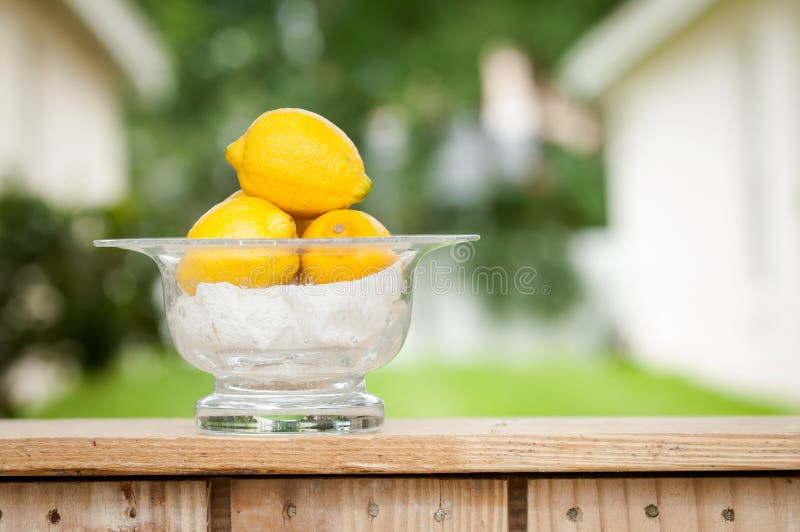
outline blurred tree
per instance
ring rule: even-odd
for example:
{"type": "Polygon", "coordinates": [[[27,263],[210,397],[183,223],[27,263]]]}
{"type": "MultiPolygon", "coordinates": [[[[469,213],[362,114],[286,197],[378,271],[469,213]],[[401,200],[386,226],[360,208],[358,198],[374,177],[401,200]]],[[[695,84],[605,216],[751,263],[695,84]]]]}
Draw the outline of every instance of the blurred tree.
{"type": "MultiPolygon", "coordinates": [[[[116,234],[117,219],[114,213],[97,211],[78,213],[60,212],[35,199],[12,192],[0,197],[0,286],[0,376],[4,375],[16,360],[25,357],[39,357],[55,363],[76,362],[87,367],[95,367],[106,361],[122,341],[152,342],[157,338],[157,320],[152,310],[151,269],[147,259],[131,260],[125,256],[91,248],[91,238],[101,233],[116,234]]],[[[9,413],[9,385],[0,386],[0,416],[9,413]]]]}

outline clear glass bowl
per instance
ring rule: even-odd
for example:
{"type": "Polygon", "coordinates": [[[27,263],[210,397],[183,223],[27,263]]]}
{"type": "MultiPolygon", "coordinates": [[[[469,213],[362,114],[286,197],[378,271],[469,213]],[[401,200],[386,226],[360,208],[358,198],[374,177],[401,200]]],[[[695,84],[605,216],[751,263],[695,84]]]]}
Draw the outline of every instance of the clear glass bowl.
{"type": "Polygon", "coordinates": [[[422,235],[371,238],[329,239],[196,239],[174,238],[97,240],[95,247],[116,247],[147,254],[160,268],[167,322],[174,344],[181,356],[194,366],[215,376],[215,392],[196,403],[196,423],[201,430],[217,433],[265,434],[272,433],[351,433],[377,430],[383,425],[384,401],[366,392],[365,374],[388,363],[400,350],[409,328],[415,265],[424,254],[438,248],[479,239],[478,235],[422,235]],[[323,284],[301,284],[297,277],[283,285],[263,280],[288,261],[343,265],[333,278],[345,280],[323,284]],[[375,262],[375,255],[390,259],[362,277],[347,274],[347,268],[375,262]],[[229,281],[211,278],[220,273],[229,281]]]}

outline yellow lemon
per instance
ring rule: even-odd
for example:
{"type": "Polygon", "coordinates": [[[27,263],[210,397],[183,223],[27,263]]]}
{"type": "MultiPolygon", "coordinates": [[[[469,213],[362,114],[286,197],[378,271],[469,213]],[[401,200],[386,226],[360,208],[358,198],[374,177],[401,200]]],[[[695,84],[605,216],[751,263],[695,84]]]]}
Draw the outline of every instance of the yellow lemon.
{"type": "MultiPolygon", "coordinates": [[[[293,253],[262,249],[203,248],[188,251],[180,261],[176,274],[178,283],[189,295],[194,295],[198,284],[225,282],[244,288],[262,288],[291,281],[299,268],[299,257],[293,253]]],[[[188,233],[188,238],[293,238],[297,237],[294,222],[290,216],[265,200],[236,194],[216,205],[200,217],[188,233]]]]}
{"type": "MultiPolygon", "coordinates": [[[[294,218],[294,223],[295,221],[297,235],[301,235],[313,220],[313,219],[294,218]]],[[[224,201],[241,197],[248,197],[240,188],[225,199],[224,201]]]]}
{"type": "Polygon", "coordinates": [[[223,202],[226,201],[238,198],[245,197],[246,197],[246,194],[240,189],[238,189],[226,198],[223,202]]]}
{"type": "MultiPolygon", "coordinates": [[[[359,248],[341,249],[337,248],[323,251],[315,251],[301,255],[301,281],[308,284],[323,284],[332,282],[351,281],[373,274],[389,266],[399,259],[393,252],[377,248],[359,248]]],[[[303,234],[303,238],[331,238],[376,237],[390,236],[389,232],[378,220],[366,213],[355,210],[334,210],[326,213],[312,221],[303,234]]]]}
{"type": "Polygon", "coordinates": [[[310,219],[332,210],[345,208],[362,200],[371,189],[371,182],[365,172],[363,162],[355,146],[345,133],[325,118],[306,110],[286,108],[266,112],[256,119],[242,136],[228,147],[225,154],[227,161],[236,169],[240,185],[245,194],[266,199],[295,218],[310,219]]]}

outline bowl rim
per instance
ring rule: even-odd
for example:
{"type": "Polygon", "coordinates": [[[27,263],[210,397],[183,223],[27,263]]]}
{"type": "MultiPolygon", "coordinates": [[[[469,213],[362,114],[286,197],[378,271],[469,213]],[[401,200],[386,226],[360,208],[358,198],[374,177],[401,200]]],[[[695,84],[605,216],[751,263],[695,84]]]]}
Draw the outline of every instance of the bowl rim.
{"type": "Polygon", "coordinates": [[[324,238],[276,238],[270,239],[248,238],[239,239],[233,238],[201,238],[170,237],[148,238],[101,239],[92,241],[95,247],[112,247],[145,249],[149,248],[242,247],[267,247],[271,248],[286,247],[299,247],[303,248],[341,246],[354,247],[373,246],[402,247],[450,245],[480,240],[480,234],[417,234],[415,235],[396,235],[384,237],[324,238]]]}

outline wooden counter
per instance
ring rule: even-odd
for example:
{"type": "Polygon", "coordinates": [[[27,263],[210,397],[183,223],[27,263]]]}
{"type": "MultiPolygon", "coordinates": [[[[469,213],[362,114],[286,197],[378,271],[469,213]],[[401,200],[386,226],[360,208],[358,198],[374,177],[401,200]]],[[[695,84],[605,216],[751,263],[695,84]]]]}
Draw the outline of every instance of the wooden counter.
{"type": "Polygon", "coordinates": [[[0,474],[9,477],[0,483],[0,530],[52,529],[223,530],[672,530],[800,530],[800,417],[728,417],[720,418],[546,418],[389,420],[381,433],[341,436],[323,435],[240,437],[202,435],[188,419],[0,421],[0,474]]]}

